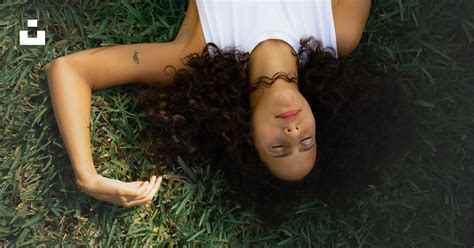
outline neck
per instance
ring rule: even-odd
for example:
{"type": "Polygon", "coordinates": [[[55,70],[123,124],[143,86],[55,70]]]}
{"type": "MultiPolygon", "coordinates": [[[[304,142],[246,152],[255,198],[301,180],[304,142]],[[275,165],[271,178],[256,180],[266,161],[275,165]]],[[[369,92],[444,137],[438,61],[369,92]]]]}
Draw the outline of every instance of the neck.
{"type": "MultiPolygon", "coordinates": [[[[266,40],[258,44],[254,49],[250,55],[250,59],[248,63],[249,83],[254,84],[261,77],[265,77],[272,78],[277,73],[284,73],[291,77],[296,77],[298,69],[297,66],[297,58],[293,53],[293,48],[284,41],[271,39],[272,40],[266,40]]],[[[263,85],[251,93],[251,105],[254,105],[258,100],[258,99],[271,90],[260,90],[258,89],[260,88],[264,89],[263,85]]],[[[284,87],[295,88],[295,85],[286,83],[284,87]]],[[[270,88],[272,88],[273,84],[270,88]]]]}
{"type": "Polygon", "coordinates": [[[293,53],[293,48],[284,41],[271,39],[272,40],[266,40],[258,44],[251,53],[248,68],[250,83],[254,83],[258,78],[263,76],[271,78],[278,72],[289,73],[290,76],[297,76],[297,57],[293,53]]]}

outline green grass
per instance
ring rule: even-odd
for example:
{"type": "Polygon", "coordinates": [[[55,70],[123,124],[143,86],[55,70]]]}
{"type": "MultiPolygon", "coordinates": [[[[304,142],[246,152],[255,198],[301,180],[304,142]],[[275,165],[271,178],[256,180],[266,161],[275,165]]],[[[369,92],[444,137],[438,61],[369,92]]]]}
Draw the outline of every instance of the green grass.
{"type": "Polygon", "coordinates": [[[367,49],[375,51],[375,56],[390,60],[403,79],[403,86],[415,93],[417,117],[417,147],[393,163],[382,184],[366,187],[366,196],[353,199],[353,207],[341,209],[316,200],[303,204],[289,222],[274,231],[267,230],[251,210],[242,207],[228,196],[230,192],[221,172],[212,169],[210,163],[176,160],[174,164],[153,165],[143,158],[144,146],[137,136],[147,125],[145,118],[131,101],[129,85],[95,92],[92,101],[91,133],[95,163],[101,174],[126,181],[140,179],[154,173],[167,173],[152,209],[141,207],[126,209],[96,200],[79,191],[74,182],[74,176],[54,119],[44,72],[41,67],[56,57],[87,48],[117,44],[169,41],[175,36],[183,17],[186,4],[181,1],[81,1],[5,1],[0,6],[0,246],[135,246],[191,247],[195,246],[266,247],[472,247],[474,243],[472,208],[473,191],[474,69],[474,2],[469,0],[375,0],[362,43],[353,56],[362,56],[367,49]],[[39,18],[39,27],[47,32],[46,46],[19,46],[18,31],[26,28],[26,19],[39,18]]]}

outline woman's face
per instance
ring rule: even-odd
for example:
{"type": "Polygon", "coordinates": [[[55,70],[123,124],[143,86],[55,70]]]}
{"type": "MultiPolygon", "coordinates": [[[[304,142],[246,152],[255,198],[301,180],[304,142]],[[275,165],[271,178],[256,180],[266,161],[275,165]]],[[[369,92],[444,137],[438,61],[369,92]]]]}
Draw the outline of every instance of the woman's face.
{"type": "Polygon", "coordinates": [[[266,165],[273,175],[284,180],[298,180],[304,177],[313,167],[315,163],[317,146],[316,141],[316,130],[315,119],[308,103],[300,93],[296,84],[287,82],[283,80],[276,80],[271,87],[267,88],[259,89],[251,97],[251,104],[253,108],[251,127],[253,140],[259,156],[266,165]]]}

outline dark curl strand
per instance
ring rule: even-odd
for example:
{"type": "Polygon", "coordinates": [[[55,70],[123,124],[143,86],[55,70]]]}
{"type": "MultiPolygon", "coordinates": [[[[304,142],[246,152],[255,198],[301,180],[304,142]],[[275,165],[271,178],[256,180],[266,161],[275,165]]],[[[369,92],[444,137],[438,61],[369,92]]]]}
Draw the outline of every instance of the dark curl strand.
{"type": "Polygon", "coordinates": [[[284,181],[272,176],[258,156],[250,135],[250,116],[249,93],[256,88],[249,84],[246,70],[249,54],[234,50],[222,50],[212,43],[207,44],[202,54],[192,54],[183,59],[187,68],[176,70],[174,83],[166,87],[147,87],[138,89],[134,95],[150,121],[145,137],[150,143],[145,153],[149,160],[156,163],[170,162],[179,155],[188,161],[211,159],[216,168],[223,170],[237,197],[243,199],[243,203],[253,203],[247,199],[260,199],[254,204],[257,212],[268,225],[275,226],[290,215],[293,208],[303,201],[315,196],[331,203],[330,193],[338,191],[344,193],[356,185],[373,184],[379,182],[382,165],[390,163],[391,154],[399,154],[407,150],[414,142],[414,112],[410,102],[400,83],[392,73],[385,71],[380,62],[371,61],[369,56],[353,61],[337,59],[333,50],[325,49],[313,38],[301,39],[301,48],[298,52],[299,68],[297,80],[281,73],[275,74],[273,78],[261,78],[258,82],[269,86],[278,78],[284,78],[290,83],[297,83],[302,94],[308,100],[316,118],[317,132],[317,161],[311,172],[304,178],[298,181],[284,181]]]}

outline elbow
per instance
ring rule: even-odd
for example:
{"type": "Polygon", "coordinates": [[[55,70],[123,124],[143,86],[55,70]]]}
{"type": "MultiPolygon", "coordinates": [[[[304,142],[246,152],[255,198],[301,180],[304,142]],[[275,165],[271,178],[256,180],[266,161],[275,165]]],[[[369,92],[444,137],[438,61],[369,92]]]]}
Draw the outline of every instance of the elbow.
{"type": "Polygon", "coordinates": [[[344,37],[340,37],[340,39],[338,39],[338,54],[343,57],[349,55],[358,48],[362,35],[362,31],[358,31],[350,34],[346,34],[344,37]]]}
{"type": "Polygon", "coordinates": [[[49,72],[60,66],[64,66],[66,63],[66,58],[63,56],[62,56],[54,59],[50,62],[44,66],[44,69],[47,71],[45,72],[49,72]]]}
{"type": "Polygon", "coordinates": [[[338,52],[341,57],[344,57],[349,55],[358,47],[358,43],[353,43],[353,44],[345,46],[338,48],[338,52]]]}
{"type": "Polygon", "coordinates": [[[46,73],[48,84],[49,85],[55,84],[57,82],[71,81],[77,83],[82,82],[86,83],[92,90],[92,84],[88,83],[84,78],[79,72],[77,68],[77,63],[73,61],[69,56],[63,56],[56,58],[44,66],[44,69],[46,73]]]}
{"type": "Polygon", "coordinates": [[[65,58],[66,57],[59,57],[57,58],[56,58],[44,66],[44,69],[46,73],[48,81],[48,84],[50,84],[54,82],[56,80],[53,80],[54,76],[63,71],[67,68],[67,62],[65,58]]]}

